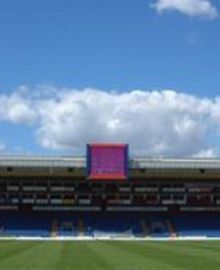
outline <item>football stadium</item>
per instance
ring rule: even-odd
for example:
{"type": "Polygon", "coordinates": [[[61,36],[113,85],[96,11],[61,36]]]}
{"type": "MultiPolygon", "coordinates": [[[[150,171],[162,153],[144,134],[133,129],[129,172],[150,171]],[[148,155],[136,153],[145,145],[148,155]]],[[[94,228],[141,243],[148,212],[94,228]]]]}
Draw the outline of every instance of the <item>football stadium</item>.
{"type": "Polygon", "coordinates": [[[218,256],[220,242],[211,240],[220,240],[220,159],[214,159],[134,157],[129,156],[129,146],[125,144],[103,144],[93,143],[87,145],[84,157],[64,156],[28,156],[4,155],[0,156],[0,234],[1,238],[0,253],[0,269],[73,269],[124,269],[145,269],[149,267],[153,269],[206,269],[212,265],[212,269],[219,269],[220,260],[218,256]]]}

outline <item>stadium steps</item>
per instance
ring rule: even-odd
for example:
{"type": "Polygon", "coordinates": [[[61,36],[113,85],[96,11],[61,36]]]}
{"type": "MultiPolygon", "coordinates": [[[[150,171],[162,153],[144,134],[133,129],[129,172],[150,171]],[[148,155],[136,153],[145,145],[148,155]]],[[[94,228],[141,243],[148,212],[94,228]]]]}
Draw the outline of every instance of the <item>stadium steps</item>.
{"type": "Polygon", "coordinates": [[[146,222],[146,220],[145,222],[142,218],[142,220],[140,220],[141,229],[142,229],[143,236],[147,236],[149,234],[149,230],[147,225],[146,222]]]}
{"type": "Polygon", "coordinates": [[[82,219],[79,219],[78,222],[78,234],[79,236],[83,236],[84,234],[84,224],[82,219]]]}
{"type": "Polygon", "coordinates": [[[53,220],[52,221],[51,236],[52,237],[56,237],[58,234],[59,229],[58,226],[58,221],[55,219],[53,220]]]}
{"type": "Polygon", "coordinates": [[[166,224],[171,237],[174,238],[178,237],[177,236],[177,234],[175,230],[174,226],[170,220],[166,220],[166,224]]]}

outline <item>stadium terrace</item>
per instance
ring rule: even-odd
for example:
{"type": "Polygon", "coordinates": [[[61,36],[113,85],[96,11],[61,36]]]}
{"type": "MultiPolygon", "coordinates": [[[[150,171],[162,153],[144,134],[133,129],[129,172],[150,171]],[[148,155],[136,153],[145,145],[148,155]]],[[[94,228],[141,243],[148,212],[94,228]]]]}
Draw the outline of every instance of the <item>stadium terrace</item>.
{"type": "Polygon", "coordinates": [[[109,239],[162,239],[196,237],[207,238],[220,238],[220,159],[166,158],[136,157],[129,157],[127,144],[88,144],[87,153],[84,157],[61,156],[22,156],[0,155],[0,237],[27,237],[64,238],[77,239],[81,238],[94,239],[100,238],[109,239]]]}

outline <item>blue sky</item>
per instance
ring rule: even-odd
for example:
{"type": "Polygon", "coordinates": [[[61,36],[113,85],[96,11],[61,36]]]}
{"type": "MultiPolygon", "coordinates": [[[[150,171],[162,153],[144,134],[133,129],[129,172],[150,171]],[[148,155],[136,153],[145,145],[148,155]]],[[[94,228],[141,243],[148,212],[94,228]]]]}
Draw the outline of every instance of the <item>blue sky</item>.
{"type": "Polygon", "coordinates": [[[153,1],[141,0],[55,0],[21,1],[1,0],[0,5],[0,111],[0,152],[62,153],[80,152],[86,141],[104,140],[111,141],[128,141],[138,154],[143,143],[146,154],[219,156],[219,111],[218,98],[220,87],[220,19],[218,15],[220,8],[220,1],[198,0],[157,0],[153,1]],[[141,121],[141,107],[134,114],[128,105],[135,107],[139,103],[137,96],[143,94],[143,117],[154,119],[155,125],[152,124],[149,132],[149,122],[141,121]],[[90,102],[92,96],[109,103],[115,111],[105,111],[105,105],[100,104],[92,119],[89,118],[94,109],[90,102]],[[184,140],[176,125],[180,121],[195,131],[187,131],[188,141],[184,140]],[[143,125],[136,130],[147,129],[143,138],[134,132],[128,122],[132,125],[137,121],[143,125]],[[184,108],[177,120],[173,120],[176,113],[172,106],[173,102],[179,107],[180,102],[184,108]],[[95,130],[89,130],[87,119],[100,123],[95,130]],[[167,105],[165,118],[158,114],[165,101],[167,105]],[[185,107],[185,101],[187,105],[197,103],[196,113],[185,107]],[[161,128],[166,120],[170,125],[170,130],[166,132],[161,128]],[[148,110],[152,105],[152,99],[157,106],[149,114],[148,110]],[[176,139],[176,146],[169,140],[169,136],[176,139]],[[57,123],[49,113],[60,119],[57,123]],[[196,141],[198,145],[194,150],[190,150],[196,141]],[[99,118],[100,114],[106,115],[104,119],[99,118]],[[205,99],[209,108],[204,107],[205,99]],[[126,119],[125,115],[130,115],[130,120],[126,119]],[[154,142],[151,137],[159,137],[154,142]],[[206,121],[206,127],[200,127],[206,121]],[[77,106],[85,106],[84,110],[77,106]],[[125,135],[126,127],[129,134],[125,135]],[[67,104],[72,98],[72,104],[67,104]],[[138,94],[133,90],[139,90],[138,94]],[[105,120],[107,125],[103,127],[105,120]],[[53,121],[55,126],[51,126],[53,121]]]}

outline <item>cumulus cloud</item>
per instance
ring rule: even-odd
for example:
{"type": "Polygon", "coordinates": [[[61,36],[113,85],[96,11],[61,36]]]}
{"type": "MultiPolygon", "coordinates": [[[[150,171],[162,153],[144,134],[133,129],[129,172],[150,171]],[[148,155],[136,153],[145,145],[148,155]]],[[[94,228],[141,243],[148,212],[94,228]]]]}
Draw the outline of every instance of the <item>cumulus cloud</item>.
{"type": "Polygon", "coordinates": [[[9,96],[5,95],[0,95],[0,120],[8,121],[14,123],[20,124],[21,123],[27,124],[33,122],[36,116],[36,112],[33,110],[31,106],[32,106],[31,102],[28,97],[23,96],[22,92],[18,91],[9,96]]]}
{"type": "Polygon", "coordinates": [[[211,19],[215,18],[218,16],[218,12],[216,7],[208,0],[157,0],[153,5],[153,6],[156,10],[156,11],[160,13],[166,11],[177,11],[189,16],[194,17],[203,17],[211,19]]]}
{"type": "Polygon", "coordinates": [[[73,89],[59,89],[44,86],[28,91],[18,91],[10,95],[0,95],[0,121],[7,121],[17,125],[22,124],[31,125],[35,132],[37,142],[44,147],[50,149],[70,149],[74,151],[77,149],[84,151],[86,142],[125,142],[130,144],[132,153],[150,155],[155,155],[209,157],[215,156],[218,151],[218,146],[214,147],[209,138],[210,134],[218,139],[220,132],[220,99],[199,98],[192,95],[177,92],[172,90],[152,91],[135,90],[127,92],[110,92],[94,89],[85,89],[81,90],[73,89]]]}

